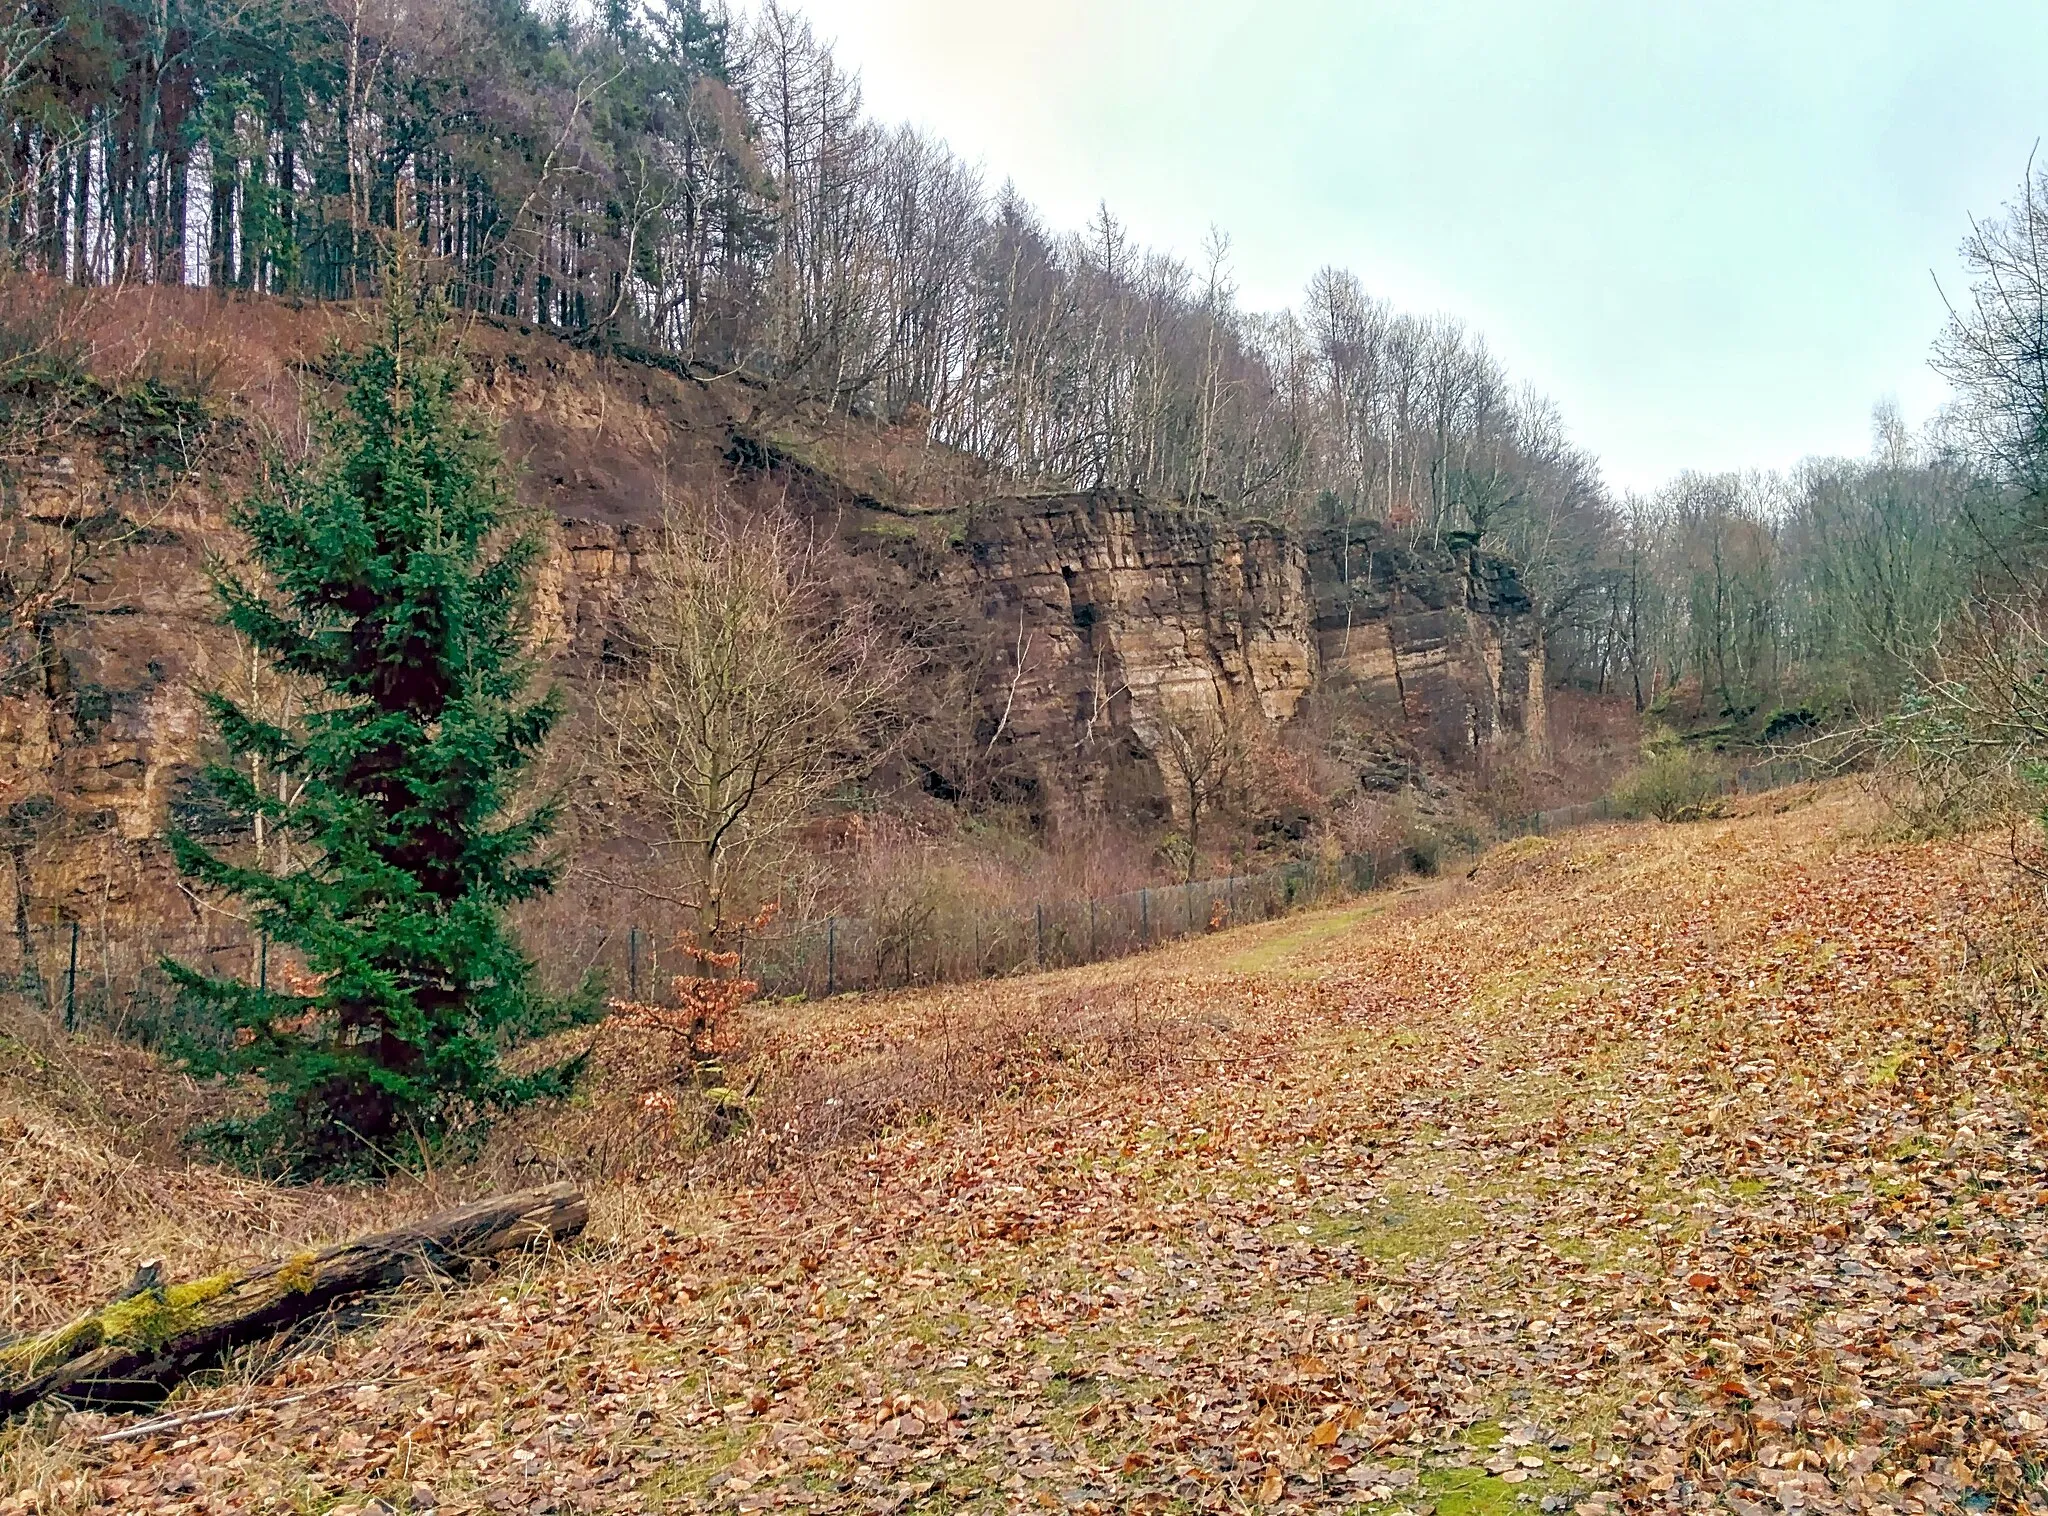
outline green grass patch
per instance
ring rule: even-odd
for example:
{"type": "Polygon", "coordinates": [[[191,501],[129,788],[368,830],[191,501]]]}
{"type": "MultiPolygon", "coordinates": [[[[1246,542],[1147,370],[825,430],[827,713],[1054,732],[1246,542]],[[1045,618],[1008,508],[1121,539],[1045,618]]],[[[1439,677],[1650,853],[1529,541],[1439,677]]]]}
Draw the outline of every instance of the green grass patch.
{"type": "Polygon", "coordinates": [[[1383,912],[1388,902],[1382,897],[1356,905],[1312,914],[1266,936],[1259,942],[1228,957],[1222,966],[1229,972],[1252,974],[1268,973],[1283,967],[1289,959],[1334,942],[1367,920],[1383,912]]]}
{"type": "Polygon", "coordinates": [[[648,1511],[698,1509],[709,1490],[710,1481],[737,1461],[755,1441],[758,1429],[746,1423],[720,1422],[708,1431],[701,1426],[682,1433],[686,1446],[671,1442],[672,1462],[640,1482],[638,1489],[648,1511]]]}
{"type": "Polygon", "coordinates": [[[1514,1486],[1479,1469],[1438,1469],[1421,1471],[1418,1488],[1435,1505],[1437,1516],[1505,1516],[1527,1510],[1523,1499],[1530,1494],[1535,1480],[1514,1486]]]}
{"type": "Polygon", "coordinates": [[[1475,1234],[1485,1223],[1478,1207],[1460,1198],[1427,1198],[1392,1190],[1386,1209],[1338,1214],[1309,1214],[1298,1221],[1286,1220],[1273,1229],[1278,1236],[1294,1240],[1309,1240],[1329,1245],[1348,1243],[1367,1255],[1384,1262],[1410,1258],[1431,1259],[1441,1256],[1453,1243],[1475,1234]],[[1309,1226],[1309,1238],[1303,1239],[1297,1226],[1309,1226]]]}

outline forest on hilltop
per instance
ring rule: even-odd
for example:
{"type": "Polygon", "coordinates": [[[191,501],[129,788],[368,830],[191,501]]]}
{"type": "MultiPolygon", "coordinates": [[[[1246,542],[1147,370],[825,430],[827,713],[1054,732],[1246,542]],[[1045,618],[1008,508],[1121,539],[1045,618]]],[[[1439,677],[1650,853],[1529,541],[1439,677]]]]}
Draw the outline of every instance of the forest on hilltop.
{"type": "MultiPolygon", "coordinates": [[[[1649,706],[1668,699],[1753,736],[1772,721],[1836,717],[1895,695],[1937,623],[2010,545],[2011,474],[1963,429],[1916,437],[1882,416],[1870,459],[1817,461],[1781,477],[1685,476],[1648,498],[1617,498],[1550,402],[1520,385],[1457,319],[1397,312],[1338,267],[1319,272],[1294,311],[1249,312],[1232,288],[1228,238],[1217,232],[1196,264],[1138,246],[1107,206],[1083,230],[1052,229],[1019,195],[926,134],[874,120],[854,76],[783,0],[741,13],[715,0],[610,0],[588,13],[516,0],[29,0],[0,25],[0,232],[11,264],[83,284],[173,283],[320,299],[374,293],[381,235],[403,225],[459,308],[708,372],[743,370],[850,413],[923,426],[934,443],[986,458],[1022,488],[1136,488],[1207,513],[1317,526],[1371,520],[1423,536],[1465,531],[1517,563],[1541,606],[1553,678],[1649,706]]],[[[1950,348],[1965,388],[1977,373],[1963,345],[1950,348]]]]}

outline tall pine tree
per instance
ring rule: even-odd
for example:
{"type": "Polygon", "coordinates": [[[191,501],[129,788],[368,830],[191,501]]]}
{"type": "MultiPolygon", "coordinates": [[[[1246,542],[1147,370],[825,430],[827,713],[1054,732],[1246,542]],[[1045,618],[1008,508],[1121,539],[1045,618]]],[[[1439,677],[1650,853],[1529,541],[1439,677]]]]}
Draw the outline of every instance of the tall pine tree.
{"type": "Polygon", "coordinates": [[[540,539],[512,532],[502,457],[478,418],[456,405],[462,365],[440,351],[437,316],[396,277],[379,339],[347,364],[347,407],[322,421],[320,455],[236,512],[259,575],[216,574],[225,620],[280,672],[308,687],[307,715],[281,724],[217,692],[207,702],[228,750],[245,765],[215,765],[210,780],[230,806],[290,840],[302,864],[270,869],[174,835],[174,855],[186,875],[248,903],[257,926],[301,955],[307,971],[286,994],[173,967],[185,993],[224,1031],[225,1049],[194,1053],[201,1070],[259,1074],[273,1094],[263,1117],[218,1125],[200,1135],[243,1161],[299,1175],[386,1167],[525,1098],[564,1086],[570,1067],[514,1078],[499,1063],[509,1046],[568,1024],[595,1001],[547,999],[503,923],[506,907],[550,889],[554,868],[538,856],[556,818],[549,804],[518,813],[519,786],[558,716],[554,694],[529,698],[533,669],[522,648],[527,587],[540,539]],[[258,786],[251,758],[289,783],[258,786]]]}

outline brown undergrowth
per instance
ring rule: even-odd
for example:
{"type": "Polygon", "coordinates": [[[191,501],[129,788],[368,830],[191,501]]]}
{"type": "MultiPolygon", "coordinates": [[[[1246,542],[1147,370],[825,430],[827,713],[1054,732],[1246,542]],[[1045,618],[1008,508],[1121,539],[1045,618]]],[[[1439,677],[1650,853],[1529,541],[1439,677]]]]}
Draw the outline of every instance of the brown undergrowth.
{"type": "Polygon", "coordinates": [[[421,1203],[411,1184],[371,1191],[324,1187],[289,1189],[183,1161],[179,1138],[187,1128],[226,1109],[225,1095],[170,1072],[151,1055],[112,1041],[66,1036],[41,1014],[14,1009],[0,1015],[0,1292],[0,1334],[44,1330],[110,1298],[146,1259],[162,1259],[168,1278],[194,1278],[256,1258],[282,1256],[309,1244],[361,1230],[421,1203]]]}
{"type": "MultiPolygon", "coordinates": [[[[1996,861],[1964,844],[1889,841],[1861,798],[1837,786],[1698,825],[1625,825],[1515,843],[1474,872],[1388,903],[1217,935],[1135,960],[1033,979],[758,1012],[755,1127],[704,1164],[663,1136],[596,1189],[588,1239],[484,1282],[389,1302],[381,1320],[181,1393],[172,1411],[231,1413],[133,1441],[93,1442],[131,1418],[50,1416],[9,1434],[0,1468],[24,1487],[8,1511],[531,1511],[1227,1511],[1477,1513],[1644,1510],[1963,1512],[2039,1508],[2048,1443],[2048,1345],[2038,1315],[2048,1284],[2048,1131],[2038,1059],[1970,1009],[1964,940],[2003,910],[1996,861]]],[[[632,1118],[602,1093],[552,1127],[504,1134],[505,1147],[552,1142],[632,1118]]]]}
{"type": "MultiPolygon", "coordinates": [[[[1184,1008],[1185,983],[1151,987],[1126,964],[1009,981],[810,1003],[751,1005],[740,1014],[722,1072],[746,1103],[746,1120],[721,1140],[713,1141],[714,1102],[682,1077],[669,1043],[611,1025],[588,1040],[595,1072],[570,1104],[525,1112],[498,1135],[479,1166],[510,1181],[534,1173],[625,1181],[686,1172],[700,1179],[758,1179],[900,1131],[967,1117],[997,1106],[1110,1085],[1200,1057],[1232,1023],[1219,1012],[1191,1015],[1184,1008]]],[[[553,1057],[559,1043],[533,1053],[553,1057]]]]}

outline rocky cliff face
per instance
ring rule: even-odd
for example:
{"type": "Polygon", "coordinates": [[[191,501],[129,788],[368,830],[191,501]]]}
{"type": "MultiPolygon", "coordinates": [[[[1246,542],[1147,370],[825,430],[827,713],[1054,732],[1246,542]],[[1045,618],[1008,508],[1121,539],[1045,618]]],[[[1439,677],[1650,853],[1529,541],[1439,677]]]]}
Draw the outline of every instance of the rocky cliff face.
{"type": "Polygon", "coordinates": [[[33,927],[56,919],[120,921],[182,907],[160,841],[206,742],[197,691],[234,682],[233,645],[214,628],[205,567],[208,553],[228,546],[222,516],[190,465],[201,450],[219,463],[238,450],[194,413],[179,417],[179,436],[151,439],[149,410],[105,395],[31,397],[35,430],[0,459],[0,559],[14,614],[0,634],[0,855],[6,859],[0,925],[12,929],[0,954],[0,981],[33,927]]]}
{"type": "MultiPolygon", "coordinates": [[[[825,437],[805,459],[749,440],[760,419],[701,383],[547,350],[545,365],[508,337],[480,355],[478,398],[500,412],[529,497],[552,516],[552,551],[537,586],[536,619],[556,673],[575,692],[603,656],[667,488],[731,490],[742,501],[785,503],[836,530],[871,593],[951,623],[987,657],[935,661],[934,712],[959,726],[963,748],[1005,753],[1050,820],[1091,804],[1172,808],[1158,762],[1166,723],[1199,717],[1285,725],[1322,691],[1347,690],[1448,753],[1488,748],[1540,730],[1542,684],[1534,614],[1510,571],[1459,543],[1415,549],[1363,528],[1300,540],[1269,524],[1217,522],[1168,503],[1106,493],[993,499],[959,468],[935,481],[928,456],[896,468],[882,452],[846,465],[847,448],[825,437]]],[[[162,840],[169,822],[206,823],[194,778],[209,751],[199,692],[212,687],[265,699],[263,676],[215,623],[205,564],[236,546],[223,515],[262,469],[255,433],[230,407],[173,416],[134,414],[104,396],[15,426],[0,461],[0,552],[16,586],[42,574],[64,581],[0,645],[0,979],[20,970],[21,945],[57,921],[202,930],[215,910],[180,889],[162,840]]]]}
{"type": "Polygon", "coordinates": [[[1541,741],[1545,729],[1543,657],[1536,609],[1510,563],[1480,552],[1470,537],[1450,533],[1439,543],[1417,543],[1390,537],[1375,523],[1315,533],[1306,546],[1320,678],[1327,686],[1350,686],[1425,735],[1440,755],[1484,752],[1522,741],[1541,741]]]}
{"type": "Polygon", "coordinates": [[[1111,494],[997,501],[976,516],[951,572],[979,615],[1007,638],[1011,657],[997,662],[982,700],[1002,714],[1006,738],[1038,772],[1048,810],[1106,802],[1105,788],[1123,757],[1150,768],[1147,801],[1167,794],[1157,769],[1168,720],[1219,720],[1250,714],[1276,725],[1291,720],[1314,684],[1317,659],[1305,557],[1301,545],[1270,525],[1215,523],[1158,503],[1111,494]]]}
{"type": "Polygon", "coordinates": [[[1293,720],[1314,691],[1342,690],[1375,706],[1390,727],[1420,733],[1445,757],[1496,748],[1542,730],[1542,663],[1534,608],[1509,567],[1457,538],[1433,550],[1392,541],[1373,525],[1297,538],[1267,523],[1208,520],[1176,505],[1108,493],[994,501],[974,517],[955,573],[977,600],[977,614],[1010,636],[1012,652],[982,696],[992,709],[1007,709],[1007,733],[1043,767],[1050,810],[1062,810],[1061,776],[1072,781],[1063,804],[1101,803],[1118,757],[1136,758],[1152,803],[1171,808],[1176,788],[1157,771],[1169,722],[1227,723],[1249,717],[1275,727],[1293,720]]]}

